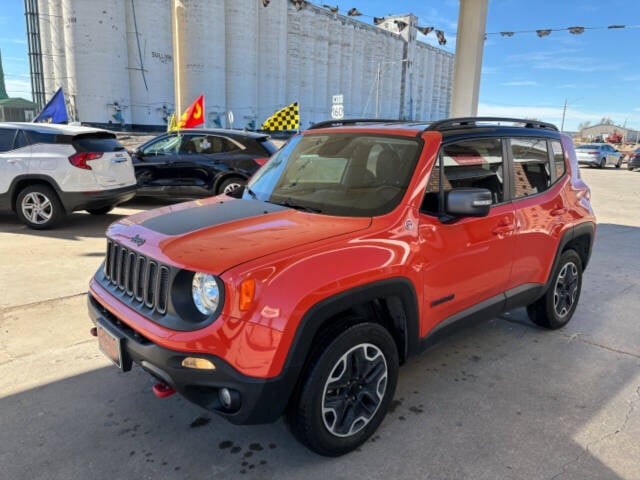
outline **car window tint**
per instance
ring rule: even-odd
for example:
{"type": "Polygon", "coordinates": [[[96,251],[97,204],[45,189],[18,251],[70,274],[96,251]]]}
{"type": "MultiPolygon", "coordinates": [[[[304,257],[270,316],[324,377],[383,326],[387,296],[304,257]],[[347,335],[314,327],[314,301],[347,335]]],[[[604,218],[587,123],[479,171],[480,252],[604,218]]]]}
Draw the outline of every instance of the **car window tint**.
{"type": "Polygon", "coordinates": [[[13,145],[16,132],[16,129],[0,129],[0,152],[5,152],[13,149],[13,145]]]}
{"type": "Polygon", "coordinates": [[[554,160],[554,164],[556,179],[558,179],[564,175],[566,168],[566,161],[562,144],[558,141],[554,140],[551,142],[554,160]]]}
{"type": "Polygon", "coordinates": [[[513,138],[510,142],[514,165],[514,194],[516,198],[521,198],[545,191],[551,184],[551,180],[549,158],[546,139],[520,138],[513,138]]]}
{"type": "Polygon", "coordinates": [[[56,135],[51,133],[47,133],[32,131],[28,130],[24,132],[28,140],[29,144],[33,145],[36,144],[53,144],[57,143],[56,135]]]}
{"type": "Polygon", "coordinates": [[[142,153],[145,155],[166,155],[177,154],[180,143],[182,139],[182,135],[171,135],[166,137],[162,138],[155,142],[143,148],[142,153]]]}
{"type": "Polygon", "coordinates": [[[442,147],[438,161],[434,166],[430,175],[424,200],[422,206],[423,211],[435,215],[441,213],[441,204],[440,185],[444,193],[454,188],[485,188],[491,191],[493,204],[504,202],[502,142],[500,139],[490,138],[492,139],[475,139],[450,143],[442,147]],[[440,162],[443,162],[443,174],[441,178],[440,162]]]}
{"type": "Polygon", "coordinates": [[[115,152],[124,150],[124,148],[115,137],[110,134],[84,134],[73,137],[73,145],[78,151],[93,152],[115,152]]]}
{"type": "Polygon", "coordinates": [[[26,146],[29,144],[25,135],[23,131],[22,130],[18,130],[14,141],[14,149],[21,148],[26,146]]]}

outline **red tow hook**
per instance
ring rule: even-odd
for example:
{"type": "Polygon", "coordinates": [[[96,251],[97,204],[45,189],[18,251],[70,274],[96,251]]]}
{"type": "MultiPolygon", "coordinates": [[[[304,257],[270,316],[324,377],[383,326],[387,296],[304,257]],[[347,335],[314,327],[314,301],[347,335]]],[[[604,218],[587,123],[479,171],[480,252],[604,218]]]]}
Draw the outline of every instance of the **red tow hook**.
{"type": "Polygon", "coordinates": [[[161,399],[168,398],[176,392],[175,389],[163,382],[158,382],[153,385],[152,391],[156,397],[161,399]]]}
{"type": "Polygon", "coordinates": [[[99,336],[98,335],[97,331],[97,327],[92,327],[90,330],[90,334],[95,337],[99,336]]]}

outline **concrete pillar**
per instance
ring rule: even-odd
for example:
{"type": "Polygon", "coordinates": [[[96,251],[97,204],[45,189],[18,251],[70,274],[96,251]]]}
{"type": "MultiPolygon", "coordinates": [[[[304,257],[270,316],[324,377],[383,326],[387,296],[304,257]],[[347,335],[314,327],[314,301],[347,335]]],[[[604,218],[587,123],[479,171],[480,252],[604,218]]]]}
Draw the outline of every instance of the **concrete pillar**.
{"type": "Polygon", "coordinates": [[[454,117],[477,116],[479,91],[487,13],[488,9],[488,0],[460,0],[458,27],[455,60],[453,86],[450,116],[454,117]]]}

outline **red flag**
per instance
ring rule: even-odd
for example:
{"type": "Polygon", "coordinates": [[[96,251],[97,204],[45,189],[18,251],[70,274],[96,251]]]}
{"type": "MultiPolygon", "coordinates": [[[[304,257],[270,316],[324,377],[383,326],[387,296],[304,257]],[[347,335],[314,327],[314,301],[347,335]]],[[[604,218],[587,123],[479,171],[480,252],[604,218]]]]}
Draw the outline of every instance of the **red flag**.
{"type": "Polygon", "coordinates": [[[200,95],[184,112],[181,117],[178,123],[178,128],[192,128],[203,123],[204,123],[204,96],[200,95]]]}

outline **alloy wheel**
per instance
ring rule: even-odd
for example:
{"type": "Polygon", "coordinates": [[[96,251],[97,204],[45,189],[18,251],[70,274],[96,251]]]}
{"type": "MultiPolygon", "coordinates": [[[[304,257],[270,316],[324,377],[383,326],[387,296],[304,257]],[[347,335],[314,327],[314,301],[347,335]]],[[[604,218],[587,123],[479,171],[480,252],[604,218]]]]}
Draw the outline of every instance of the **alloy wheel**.
{"type": "Polygon", "coordinates": [[[384,355],[378,347],[369,343],[362,343],[351,348],[335,363],[324,386],[322,402],[322,417],[325,426],[330,433],[339,437],[345,437],[353,435],[364,428],[372,419],[380,406],[386,390],[388,371],[387,363],[384,355]]]}
{"type": "Polygon", "coordinates": [[[554,287],[554,309],[559,318],[565,317],[571,310],[575,302],[578,290],[578,285],[579,279],[577,266],[571,262],[567,262],[562,268],[559,274],[554,287]]]}
{"type": "Polygon", "coordinates": [[[50,221],[54,212],[53,210],[53,206],[50,199],[45,195],[40,192],[30,192],[22,199],[21,207],[23,215],[33,224],[40,225],[44,224],[50,221]]]}

